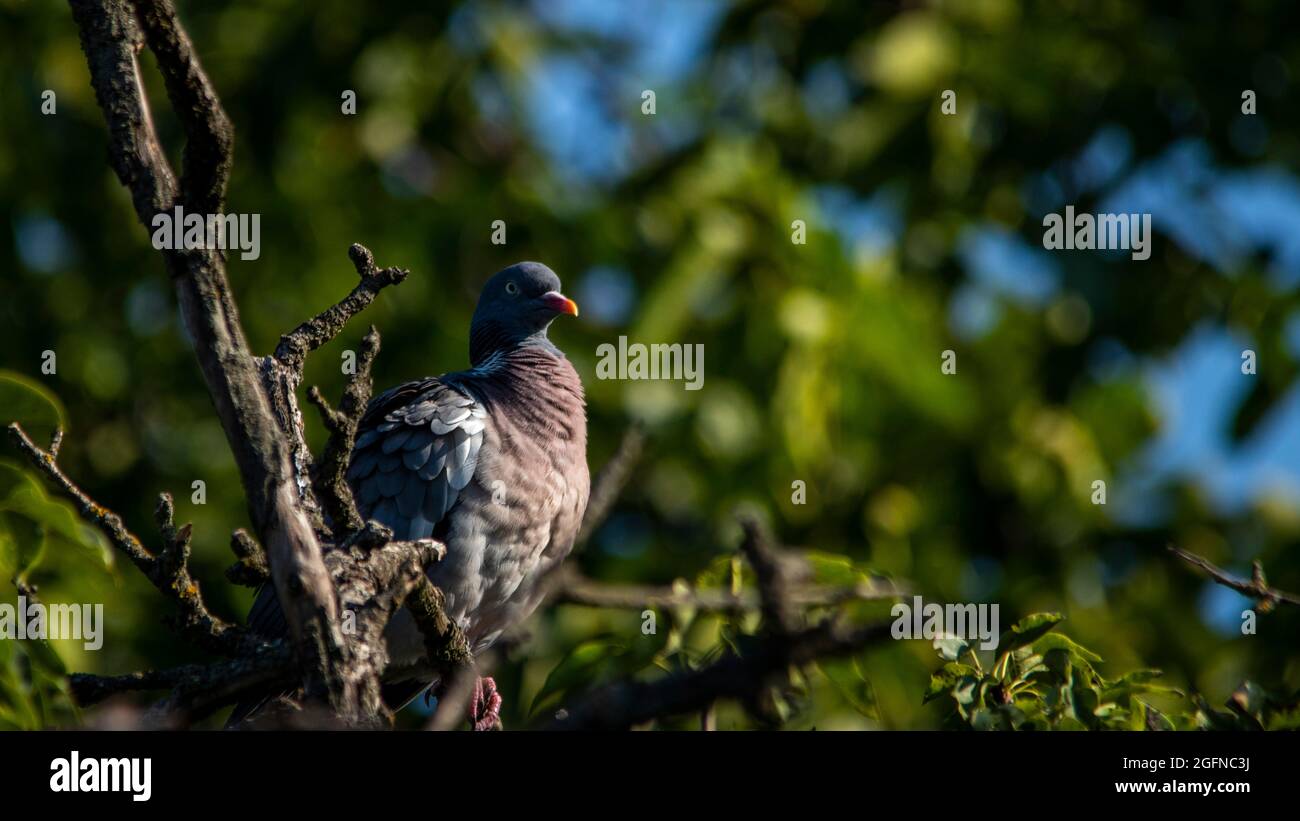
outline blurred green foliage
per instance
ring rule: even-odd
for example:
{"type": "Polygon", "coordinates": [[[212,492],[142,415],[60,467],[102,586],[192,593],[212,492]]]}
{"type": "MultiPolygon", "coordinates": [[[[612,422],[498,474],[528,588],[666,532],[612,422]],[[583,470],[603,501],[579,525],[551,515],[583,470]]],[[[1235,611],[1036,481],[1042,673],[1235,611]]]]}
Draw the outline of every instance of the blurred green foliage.
{"type": "MultiPolygon", "coordinates": [[[[1071,163],[1107,123],[1125,130],[1135,165],[1193,137],[1227,168],[1298,167],[1300,112],[1284,95],[1300,60],[1289,2],[1185,2],[1172,13],[1120,0],[887,4],[801,0],[776,3],[683,3],[612,14],[595,3],[181,2],[182,17],[238,131],[227,210],[262,214],[261,257],[229,260],[229,273],[252,347],[266,352],[289,327],[342,296],[356,279],[345,253],[352,241],[414,274],[308,362],[307,382],[338,395],[341,356],[373,321],[384,332],[377,387],[466,366],[468,320],[482,280],[520,258],[547,262],[584,309],[552,332],[587,382],[593,470],[607,459],[631,419],[647,425],[650,448],[613,516],[575,562],[595,580],[709,586],[738,583],[736,509],[758,512],[785,543],[842,560],[841,569],[905,579],[932,601],[996,601],[1008,619],[1051,611],[1067,616],[1073,643],[1050,633],[981,668],[951,659],[939,674],[925,642],[900,642],[804,671],[781,699],[785,727],[935,728],[955,715],[970,724],[1123,726],[1215,720],[1191,699],[1262,701],[1240,682],[1282,694],[1300,690],[1300,616],[1289,607],[1261,617],[1255,636],[1222,629],[1210,612],[1223,593],[1166,556],[1171,541],[1239,571],[1258,557],[1279,589],[1300,590],[1300,515],[1271,492],[1234,511],[1216,507],[1194,475],[1150,475],[1166,503],[1131,521],[1111,513],[1165,419],[1145,375],[1206,323],[1249,332],[1264,364],[1226,435],[1241,439],[1292,387],[1300,359],[1286,344],[1287,322],[1300,298],[1268,277],[1263,254],[1212,265],[1163,235],[1145,266],[1098,254],[1061,255],[1058,287],[1038,301],[981,292],[995,315],[978,334],[955,321],[973,291],[961,249],[970,229],[988,225],[1037,246],[1041,227],[1023,192],[1046,175],[1071,182],[1071,163]],[[704,344],[705,389],[687,393],[678,383],[596,381],[595,348],[623,333],[634,341],[704,344]],[[1265,148],[1241,138],[1241,89],[1258,89],[1265,148]],[[1150,667],[1189,698],[1138,710],[1150,667]],[[1010,693],[1020,718],[987,701],[992,687],[1010,693]],[[1105,716],[1077,708],[1100,693],[1115,696],[1105,716]],[[492,221],[507,221],[508,245],[489,244],[492,221]],[[957,114],[940,113],[941,90],[956,90],[957,114]],[[1092,504],[1095,480],[1109,482],[1108,506],[1092,504]],[[957,374],[939,372],[943,350],[957,352],[957,374]],[[657,113],[642,115],[642,89],[656,90],[657,113]],[[340,113],[343,91],[357,91],[356,115],[340,113]],[[791,243],[794,221],[806,223],[807,244],[791,243]],[[805,482],[806,503],[794,504],[793,482],[805,482]]],[[[238,620],[251,596],[223,582],[230,530],[248,523],[236,472],[185,339],[161,262],[106,161],[106,136],[68,10],[61,4],[0,0],[1,51],[0,231],[0,415],[35,422],[52,407],[68,431],[59,463],[148,542],[156,493],[175,492],[180,520],[194,522],[194,570],[216,612],[238,620]],[[206,505],[187,503],[194,480],[206,482],[206,505]],[[57,114],[41,114],[43,90],[56,92],[57,114]],[[57,353],[57,373],[41,373],[43,351],[57,353]]],[[[105,602],[105,647],[88,654],[77,641],[52,643],[67,669],[113,674],[202,658],[159,625],[161,600],[139,575],[104,560],[103,546],[6,451],[0,467],[0,557],[5,575],[39,583],[44,601],[105,602]]],[[[537,615],[498,673],[506,727],[526,727],[596,680],[698,665],[745,642],[753,620],[668,612],[648,637],[638,613],[560,605],[537,615]]],[[[80,721],[59,703],[60,677],[35,656],[0,640],[0,723],[29,727],[80,721]]],[[[148,55],[145,76],[160,134],[178,164],[181,136],[148,55]]],[[[752,726],[736,705],[720,705],[719,728],[752,726]]],[[[887,604],[860,604],[853,618],[883,618],[887,604]]],[[[309,413],[312,443],[325,437],[309,413]]]]}

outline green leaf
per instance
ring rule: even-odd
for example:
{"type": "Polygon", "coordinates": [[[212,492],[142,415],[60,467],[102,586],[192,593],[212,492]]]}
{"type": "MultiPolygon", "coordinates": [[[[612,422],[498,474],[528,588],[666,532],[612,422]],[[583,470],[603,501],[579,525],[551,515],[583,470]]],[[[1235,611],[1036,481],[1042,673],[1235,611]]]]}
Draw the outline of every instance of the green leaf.
{"type": "Polygon", "coordinates": [[[812,572],[812,581],[816,583],[831,586],[850,587],[858,585],[880,586],[888,582],[888,577],[875,572],[856,563],[845,555],[813,550],[806,550],[801,553],[801,557],[808,563],[812,572]]]}
{"type": "Polygon", "coordinates": [[[966,639],[959,636],[945,634],[934,638],[932,645],[942,658],[948,661],[957,661],[969,648],[969,644],[966,639]]]}
{"type": "Polygon", "coordinates": [[[1038,654],[1030,647],[1025,647],[1014,651],[1013,657],[1016,667],[1015,681],[1021,681],[1028,680],[1030,676],[1037,672],[1047,670],[1042,656],[1038,654]]]}
{"type": "Polygon", "coordinates": [[[626,648],[623,643],[610,639],[592,639],[576,645],[549,673],[541,689],[535,697],[529,710],[534,713],[538,707],[548,696],[566,691],[576,685],[590,683],[599,677],[602,670],[611,660],[624,653],[626,648]]]}
{"type": "Polygon", "coordinates": [[[1038,613],[1023,618],[1001,635],[999,642],[999,651],[1005,653],[1033,643],[1053,629],[1064,617],[1058,613],[1038,613]]]}
{"type": "Polygon", "coordinates": [[[1115,681],[1106,683],[1102,689],[1102,699],[1113,700],[1122,703],[1127,703],[1133,695],[1144,694],[1156,694],[1182,697],[1186,694],[1175,688],[1153,682],[1163,675],[1161,671],[1152,669],[1132,671],[1115,681]]]}
{"type": "Polygon", "coordinates": [[[1090,664],[1100,663],[1104,660],[1098,655],[1075,642],[1066,635],[1058,633],[1053,633],[1036,640],[1032,645],[1034,652],[1041,654],[1053,649],[1063,649],[1076,659],[1084,661],[1090,664]]]}
{"type": "Polygon", "coordinates": [[[880,721],[879,707],[874,689],[869,679],[862,670],[857,658],[830,660],[819,662],[818,667],[832,683],[837,691],[853,709],[863,716],[875,721],[880,721]]]}
{"type": "Polygon", "coordinates": [[[1163,676],[1163,671],[1156,669],[1141,669],[1129,672],[1111,684],[1114,685],[1125,684],[1136,685],[1149,683],[1163,676]]]}
{"type": "Polygon", "coordinates": [[[983,708],[979,708],[972,711],[970,720],[971,728],[982,731],[994,731],[1011,729],[1009,718],[1006,714],[999,710],[994,710],[983,708]]]}
{"type": "Polygon", "coordinates": [[[31,660],[49,674],[59,677],[65,676],[67,672],[66,666],[58,654],[46,639],[28,639],[22,642],[23,649],[31,660]]]}
{"type": "Polygon", "coordinates": [[[8,513],[0,509],[0,573],[24,583],[29,573],[35,568],[44,553],[46,542],[45,531],[39,524],[24,516],[8,513]]]}
{"type": "Polygon", "coordinates": [[[36,566],[48,541],[60,542],[94,552],[104,567],[112,567],[112,555],[105,537],[95,528],[83,521],[72,504],[64,500],[48,496],[36,478],[15,463],[0,460],[0,570],[23,577],[36,566]]]}
{"type": "Polygon", "coordinates": [[[1089,682],[1089,675],[1080,675],[1080,670],[1076,669],[1072,671],[1069,695],[1074,717],[1089,727],[1095,727],[1097,723],[1096,712],[1100,704],[1100,694],[1089,682]]]}
{"type": "Polygon", "coordinates": [[[6,426],[12,422],[20,423],[29,436],[42,447],[50,441],[56,429],[65,428],[65,412],[57,396],[39,383],[21,374],[0,369],[0,425],[6,426]]]}
{"type": "Polygon", "coordinates": [[[1031,646],[1034,653],[1040,654],[1046,657],[1049,653],[1056,652],[1064,653],[1076,670],[1083,671],[1089,679],[1100,681],[1099,677],[1092,665],[1103,661],[1101,657],[1062,634],[1058,633],[1050,633],[1035,641],[1031,646]]]}
{"type": "Polygon", "coordinates": [[[723,555],[714,558],[696,577],[694,585],[697,589],[732,589],[733,577],[738,575],[742,583],[753,581],[753,571],[736,555],[723,555]]]}
{"type": "Polygon", "coordinates": [[[973,682],[978,682],[978,674],[974,668],[964,664],[955,662],[945,663],[942,668],[931,676],[930,685],[923,699],[923,703],[927,703],[935,698],[948,693],[960,683],[968,679],[973,682]]]}

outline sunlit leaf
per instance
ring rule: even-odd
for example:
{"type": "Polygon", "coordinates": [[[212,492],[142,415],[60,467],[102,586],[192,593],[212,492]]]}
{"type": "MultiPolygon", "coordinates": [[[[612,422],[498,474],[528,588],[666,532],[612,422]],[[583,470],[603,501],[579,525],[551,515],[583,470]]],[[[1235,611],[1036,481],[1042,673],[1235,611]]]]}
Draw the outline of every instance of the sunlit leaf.
{"type": "Polygon", "coordinates": [[[1001,636],[998,647],[999,653],[1006,653],[1032,643],[1053,629],[1064,617],[1058,613],[1038,613],[1026,617],[1020,620],[1001,636]]]}
{"type": "Polygon", "coordinates": [[[50,441],[56,429],[66,428],[64,408],[55,394],[39,383],[23,375],[10,371],[0,370],[0,428],[12,422],[20,423],[28,435],[39,445],[43,447],[50,441]]]}

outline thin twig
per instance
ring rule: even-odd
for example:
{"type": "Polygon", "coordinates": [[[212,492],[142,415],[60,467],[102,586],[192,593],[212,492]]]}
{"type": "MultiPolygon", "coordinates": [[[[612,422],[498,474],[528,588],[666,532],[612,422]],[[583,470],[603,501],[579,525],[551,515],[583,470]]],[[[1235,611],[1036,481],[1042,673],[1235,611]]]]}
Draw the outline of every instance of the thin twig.
{"type": "Polygon", "coordinates": [[[744,535],[740,548],[755,571],[764,623],[771,632],[779,636],[788,636],[797,633],[804,624],[802,612],[791,596],[791,592],[810,573],[807,565],[790,556],[778,554],[772,547],[757,520],[745,516],[740,522],[744,535]]]}
{"type": "Polygon", "coordinates": [[[265,552],[252,536],[241,528],[235,530],[232,534],[230,546],[238,561],[227,569],[225,574],[227,579],[234,584],[256,588],[271,581],[270,571],[265,552]]]}
{"type": "Polygon", "coordinates": [[[62,428],[56,428],[53,434],[50,446],[48,452],[53,459],[57,459],[59,450],[63,441],[64,436],[64,432],[62,428]]]}
{"type": "Polygon", "coordinates": [[[355,372],[347,382],[338,410],[332,408],[315,385],[308,391],[308,400],[319,408],[323,422],[331,433],[313,476],[316,493],[331,520],[336,540],[341,540],[360,529],[364,525],[345,475],[355,442],[357,430],[373,391],[371,373],[373,363],[380,349],[381,338],[373,324],[363,339],[357,355],[355,372]]]}
{"type": "MultiPolygon", "coordinates": [[[[756,610],[760,607],[760,599],[754,590],[735,593],[725,590],[693,589],[683,584],[672,586],[626,585],[603,583],[582,576],[570,568],[561,571],[552,598],[553,602],[595,607],[641,610],[687,607],[706,612],[739,613],[756,610]]],[[[891,582],[839,586],[803,584],[794,586],[787,592],[790,602],[803,607],[834,606],[853,601],[893,600],[907,594],[906,589],[891,582]]]]}
{"type": "Polygon", "coordinates": [[[371,251],[359,244],[353,244],[349,250],[349,255],[361,279],[348,296],[311,319],[304,322],[292,331],[282,336],[274,356],[283,365],[300,373],[305,356],[335,338],[350,319],[370,304],[382,288],[401,283],[409,276],[409,270],[392,267],[377,269],[371,251]]]}
{"type": "Polygon", "coordinates": [[[188,568],[190,529],[188,524],[178,528],[174,525],[172,500],[169,494],[161,494],[156,515],[164,541],[162,551],[156,556],[150,553],[116,513],[95,502],[63,473],[52,456],[35,445],[19,424],[8,425],[10,438],[31,464],[53,484],[59,492],[75,504],[82,517],[99,528],[113,545],[129,559],[164,596],[177,604],[179,613],[173,624],[178,631],[206,649],[225,655],[235,655],[244,647],[247,636],[244,630],[211,614],[204,601],[197,581],[191,575],[188,568]]]}
{"type": "Polygon", "coordinates": [[[1179,558],[1203,571],[1214,581],[1256,601],[1259,611],[1266,612],[1271,610],[1279,603],[1283,603],[1300,606],[1300,596],[1270,587],[1266,581],[1262,565],[1258,560],[1253,563],[1252,580],[1246,581],[1227,572],[1200,556],[1170,544],[1167,549],[1179,558]]]}

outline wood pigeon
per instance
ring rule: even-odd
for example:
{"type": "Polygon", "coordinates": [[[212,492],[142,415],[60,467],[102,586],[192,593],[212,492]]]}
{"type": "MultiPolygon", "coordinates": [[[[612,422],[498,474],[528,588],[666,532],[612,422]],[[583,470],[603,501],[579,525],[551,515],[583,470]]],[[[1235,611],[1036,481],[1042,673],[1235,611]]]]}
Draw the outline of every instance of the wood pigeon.
{"type": "MultiPolygon", "coordinates": [[[[543,593],[539,581],[570,552],[585,512],[589,491],[585,402],[581,379],[567,358],[547,337],[549,325],[559,314],[578,315],[577,305],[561,293],[558,275],[542,263],[521,262],[496,273],[483,288],[470,326],[470,369],[409,382],[384,392],[370,403],[360,423],[347,477],[362,516],[391,527],[397,539],[436,538],[446,543],[447,555],[428,575],[444,594],[449,617],[461,626],[473,651],[479,652],[536,609],[543,593]]],[[[386,633],[391,665],[418,663],[425,653],[422,637],[409,613],[402,609],[393,619],[386,633]]],[[[288,630],[271,585],[265,585],[250,612],[249,627],[266,635],[284,635],[288,630]]],[[[483,679],[477,688],[470,719],[480,728],[496,724],[500,700],[490,679],[483,679]]],[[[431,683],[385,690],[393,707],[399,707],[431,683]]],[[[231,721],[236,723],[258,705],[238,705],[231,721]]]]}

